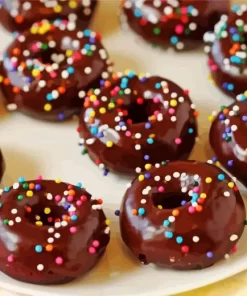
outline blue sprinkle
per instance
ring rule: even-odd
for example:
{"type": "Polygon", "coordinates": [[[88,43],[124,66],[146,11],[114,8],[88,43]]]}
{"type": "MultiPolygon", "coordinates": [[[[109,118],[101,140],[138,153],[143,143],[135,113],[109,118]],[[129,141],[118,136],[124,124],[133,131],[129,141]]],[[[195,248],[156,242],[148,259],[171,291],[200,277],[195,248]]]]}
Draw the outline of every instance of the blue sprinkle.
{"type": "Polygon", "coordinates": [[[151,178],[151,174],[149,173],[145,173],[144,177],[145,175],[145,179],[150,179],[151,178]]]}
{"type": "Polygon", "coordinates": [[[18,180],[18,182],[21,182],[19,183],[25,182],[25,178],[24,177],[20,177],[18,180]]]}
{"type": "Polygon", "coordinates": [[[90,37],[91,33],[91,30],[87,29],[85,30],[84,30],[83,34],[84,32],[84,36],[89,37],[90,37]]]}
{"type": "Polygon", "coordinates": [[[35,250],[37,253],[41,253],[43,249],[41,245],[37,245],[35,246],[35,250]]]}
{"type": "Polygon", "coordinates": [[[62,121],[63,119],[64,121],[65,117],[64,113],[59,113],[58,115],[58,119],[62,121]]]}
{"type": "Polygon", "coordinates": [[[150,158],[150,156],[148,155],[144,155],[144,160],[149,160],[150,158]]]}
{"type": "Polygon", "coordinates": [[[228,84],[227,88],[229,91],[233,91],[234,89],[234,85],[232,84],[228,84]]]}
{"type": "Polygon", "coordinates": [[[224,174],[219,174],[218,176],[218,180],[223,181],[225,178],[224,174]]]}
{"type": "Polygon", "coordinates": [[[179,245],[180,244],[183,242],[183,238],[180,236],[179,235],[176,239],[176,241],[179,245]]]}
{"type": "Polygon", "coordinates": [[[213,257],[213,253],[209,251],[209,252],[206,253],[206,254],[208,258],[212,258],[213,257]]]}
{"type": "Polygon", "coordinates": [[[139,18],[142,17],[142,11],[139,9],[135,9],[134,12],[135,17],[139,18]]]}
{"type": "Polygon", "coordinates": [[[71,218],[72,221],[75,221],[79,218],[75,215],[72,215],[71,218]]]}
{"type": "Polygon", "coordinates": [[[121,215],[120,214],[120,211],[118,210],[117,210],[113,213],[117,216],[121,215]]]}
{"type": "Polygon", "coordinates": [[[65,204],[64,207],[65,210],[67,210],[71,207],[70,206],[69,204],[65,204]]]}
{"type": "Polygon", "coordinates": [[[41,189],[41,185],[40,184],[36,184],[35,186],[35,190],[38,191],[41,189]]]}
{"type": "Polygon", "coordinates": [[[73,74],[75,71],[73,67],[68,67],[67,70],[69,74],[73,74]]]}
{"type": "Polygon", "coordinates": [[[129,78],[133,78],[135,75],[134,71],[129,71],[128,76],[129,78]]]}
{"type": "Polygon", "coordinates": [[[152,138],[148,138],[147,141],[148,144],[153,144],[154,140],[152,138]]]}
{"type": "Polygon", "coordinates": [[[4,187],[4,192],[9,192],[10,190],[10,188],[8,187],[4,187]]]}
{"type": "Polygon", "coordinates": [[[143,208],[139,208],[138,210],[138,214],[141,216],[145,214],[145,209],[143,208]]]}
{"type": "Polygon", "coordinates": [[[102,132],[98,132],[97,137],[100,138],[104,137],[104,133],[101,131],[102,132]]]}
{"type": "Polygon", "coordinates": [[[155,86],[156,90],[157,89],[161,88],[161,83],[156,83],[155,86]]]}
{"type": "Polygon", "coordinates": [[[229,167],[233,166],[233,160],[228,160],[227,165],[227,166],[231,166],[229,167]]]}
{"type": "Polygon", "coordinates": [[[53,100],[53,97],[51,93],[49,93],[46,95],[46,99],[49,101],[53,100]]]}
{"type": "Polygon", "coordinates": [[[146,124],[145,122],[145,129],[150,129],[151,127],[151,123],[147,122],[146,124]]]}
{"type": "Polygon", "coordinates": [[[165,237],[170,239],[171,238],[173,237],[173,232],[169,231],[166,231],[165,233],[165,237]]]}
{"type": "Polygon", "coordinates": [[[82,188],[82,186],[83,186],[81,182],[78,182],[76,185],[77,187],[82,188]]]}
{"type": "Polygon", "coordinates": [[[170,40],[170,42],[174,45],[176,45],[179,41],[178,37],[176,36],[172,36],[170,40]]]}
{"type": "Polygon", "coordinates": [[[164,220],[163,225],[167,227],[170,225],[170,221],[168,220],[164,220]]]}
{"type": "Polygon", "coordinates": [[[106,176],[108,175],[109,171],[109,169],[104,169],[103,175],[106,176]]]}
{"type": "Polygon", "coordinates": [[[91,129],[90,130],[93,135],[97,135],[98,131],[98,128],[96,127],[91,127],[91,129]]]}
{"type": "Polygon", "coordinates": [[[189,128],[188,131],[189,134],[193,134],[194,133],[194,129],[193,128],[189,128]]]}

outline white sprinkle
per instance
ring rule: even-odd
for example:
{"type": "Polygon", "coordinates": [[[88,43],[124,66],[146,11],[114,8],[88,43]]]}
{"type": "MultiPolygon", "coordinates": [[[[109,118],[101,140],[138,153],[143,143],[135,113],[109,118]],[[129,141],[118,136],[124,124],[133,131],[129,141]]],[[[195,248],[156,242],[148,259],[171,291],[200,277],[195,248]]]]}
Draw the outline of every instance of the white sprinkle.
{"type": "Polygon", "coordinates": [[[238,239],[238,235],[234,234],[232,236],[231,234],[230,241],[236,241],[238,239]]]}
{"type": "Polygon", "coordinates": [[[146,203],[146,199],[141,199],[141,204],[145,204],[146,203]]]}
{"type": "Polygon", "coordinates": [[[11,212],[13,214],[17,214],[18,210],[17,212],[17,209],[12,209],[11,212]]]}
{"type": "Polygon", "coordinates": [[[48,193],[47,196],[47,200],[52,200],[53,198],[52,194],[50,193],[48,193]]]}
{"type": "Polygon", "coordinates": [[[170,175],[166,175],[168,176],[165,176],[165,181],[169,182],[171,180],[171,176],[170,175]]]}
{"type": "Polygon", "coordinates": [[[90,74],[92,72],[92,68],[88,67],[87,66],[84,70],[84,71],[86,74],[90,74]]]}
{"type": "Polygon", "coordinates": [[[22,219],[20,217],[16,217],[15,219],[16,223],[20,223],[22,219]]]}
{"type": "Polygon", "coordinates": [[[82,92],[81,90],[78,94],[79,98],[81,98],[81,99],[85,97],[86,96],[86,92],[82,90],[82,92]]]}
{"type": "Polygon", "coordinates": [[[168,219],[172,224],[175,220],[175,217],[173,216],[169,216],[168,219]]]}
{"type": "Polygon", "coordinates": [[[54,228],[49,228],[48,231],[48,233],[53,233],[54,232],[54,228]]]}
{"type": "Polygon", "coordinates": [[[42,271],[44,269],[44,265],[43,264],[39,264],[38,266],[37,264],[37,269],[38,271],[42,271]]]}
{"type": "Polygon", "coordinates": [[[225,254],[224,258],[227,259],[231,258],[230,257],[229,254],[225,254]]]}
{"type": "Polygon", "coordinates": [[[155,176],[154,179],[156,181],[160,181],[161,177],[160,179],[160,176],[155,176]]]}
{"type": "Polygon", "coordinates": [[[61,224],[61,226],[66,227],[68,224],[68,222],[66,221],[62,221],[61,224]]]}
{"type": "Polygon", "coordinates": [[[106,227],[105,231],[104,232],[105,234],[109,234],[110,231],[110,227],[106,227]]]}
{"type": "Polygon", "coordinates": [[[54,224],[55,228],[60,228],[61,227],[61,223],[59,222],[57,222],[54,224]]]}
{"type": "Polygon", "coordinates": [[[18,189],[19,187],[19,183],[14,183],[13,185],[13,189],[18,189]]]}
{"type": "Polygon", "coordinates": [[[198,236],[194,236],[192,240],[193,240],[194,244],[195,243],[199,242],[200,238],[198,236]]]}
{"type": "Polygon", "coordinates": [[[47,242],[51,244],[54,242],[54,238],[51,237],[47,239],[47,242]]]}
{"type": "Polygon", "coordinates": [[[61,234],[59,233],[55,233],[54,236],[57,240],[58,239],[61,237],[61,234]]]}
{"type": "Polygon", "coordinates": [[[231,128],[232,131],[236,131],[238,129],[237,125],[232,125],[231,128]]]}
{"type": "Polygon", "coordinates": [[[14,224],[15,223],[11,220],[9,220],[8,224],[9,226],[13,226],[14,224]]]}
{"type": "Polygon", "coordinates": [[[136,150],[140,150],[141,149],[141,145],[137,144],[136,143],[135,148],[136,150]]]}
{"type": "Polygon", "coordinates": [[[230,196],[230,192],[226,191],[225,190],[224,195],[225,197],[229,197],[230,196]]]}
{"type": "Polygon", "coordinates": [[[137,174],[141,173],[141,169],[142,168],[138,167],[135,169],[136,173],[139,173],[137,174]]]}
{"type": "Polygon", "coordinates": [[[174,172],[173,175],[174,178],[179,178],[180,177],[180,173],[178,172],[174,172]]]}

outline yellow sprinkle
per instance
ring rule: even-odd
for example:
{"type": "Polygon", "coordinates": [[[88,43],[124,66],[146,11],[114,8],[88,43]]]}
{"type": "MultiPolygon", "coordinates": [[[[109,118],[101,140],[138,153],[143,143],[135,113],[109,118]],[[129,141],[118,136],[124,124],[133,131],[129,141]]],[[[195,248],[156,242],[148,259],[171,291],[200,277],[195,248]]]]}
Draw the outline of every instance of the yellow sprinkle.
{"type": "Polygon", "coordinates": [[[233,188],[235,186],[233,182],[229,182],[228,185],[229,188],[233,188]]]}
{"type": "Polygon", "coordinates": [[[140,79],[144,77],[146,77],[146,73],[144,72],[142,72],[138,75],[140,79]]]}
{"type": "Polygon", "coordinates": [[[201,193],[200,195],[200,199],[201,198],[205,199],[207,196],[205,193],[201,193]]]}
{"type": "Polygon", "coordinates": [[[106,113],[106,109],[103,107],[102,106],[99,110],[100,113],[102,114],[106,113]]]}
{"type": "Polygon", "coordinates": [[[3,76],[0,75],[0,84],[3,80],[3,76]]]}
{"type": "Polygon", "coordinates": [[[213,122],[215,118],[213,115],[212,115],[208,116],[208,118],[209,122],[213,122]]]}
{"type": "Polygon", "coordinates": [[[35,77],[39,76],[40,72],[38,69],[33,69],[32,72],[33,77],[35,77]]]}
{"type": "Polygon", "coordinates": [[[155,136],[155,134],[151,134],[150,133],[149,138],[154,138],[155,136]]]}
{"type": "Polygon", "coordinates": [[[47,103],[47,104],[44,105],[44,110],[48,112],[52,110],[52,105],[47,103]]]}
{"type": "Polygon", "coordinates": [[[150,164],[146,164],[145,167],[146,170],[148,170],[152,168],[152,165],[150,164]]]}
{"type": "Polygon", "coordinates": [[[94,113],[96,112],[92,110],[90,113],[90,116],[93,117],[94,117],[96,113],[94,113]]]}
{"type": "Polygon", "coordinates": [[[43,225],[42,221],[37,221],[35,222],[36,226],[42,226],[43,225]]]}
{"type": "Polygon", "coordinates": [[[221,163],[218,161],[217,160],[215,164],[217,167],[221,167],[221,163]]]}
{"type": "Polygon", "coordinates": [[[113,142],[111,141],[107,141],[106,146],[109,148],[113,146],[113,142]]]}
{"type": "Polygon", "coordinates": [[[111,109],[115,108],[115,104],[114,103],[110,103],[109,102],[108,107],[111,109]]]}
{"type": "Polygon", "coordinates": [[[38,30],[38,27],[34,26],[32,26],[30,30],[31,34],[37,34],[38,30]]]}
{"type": "Polygon", "coordinates": [[[51,210],[50,208],[45,208],[44,211],[45,214],[50,214],[51,210]]]}
{"type": "Polygon", "coordinates": [[[70,8],[74,9],[77,8],[77,2],[73,0],[69,1],[69,4],[70,8]]]}
{"type": "Polygon", "coordinates": [[[57,13],[60,13],[62,10],[62,6],[61,5],[57,5],[54,7],[54,11],[57,13]]]}
{"type": "Polygon", "coordinates": [[[207,182],[205,183],[211,183],[212,182],[212,178],[208,177],[207,177],[205,181],[207,182]]]}
{"type": "Polygon", "coordinates": [[[110,221],[111,220],[107,219],[106,218],[105,223],[108,227],[110,225],[110,221]]]}
{"type": "Polygon", "coordinates": [[[61,179],[60,178],[56,178],[58,179],[55,179],[56,184],[57,183],[61,183],[61,179]]]}
{"type": "Polygon", "coordinates": [[[173,107],[177,106],[177,100],[171,100],[170,103],[171,106],[173,107]]]}
{"type": "Polygon", "coordinates": [[[67,57],[71,57],[73,55],[73,51],[71,50],[66,50],[66,55],[67,57]]]}
{"type": "Polygon", "coordinates": [[[98,98],[94,95],[91,95],[90,97],[90,101],[93,102],[98,98]]]}
{"type": "Polygon", "coordinates": [[[156,206],[160,209],[163,209],[162,205],[160,205],[156,206]]]}
{"type": "Polygon", "coordinates": [[[138,179],[139,181],[143,181],[144,179],[144,175],[139,175],[138,179]]]}
{"type": "Polygon", "coordinates": [[[244,93],[244,96],[247,97],[247,89],[244,93]]]}
{"type": "Polygon", "coordinates": [[[33,191],[29,190],[26,192],[26,196],[28,197],[32,197],[33,195],[33,191]]]}

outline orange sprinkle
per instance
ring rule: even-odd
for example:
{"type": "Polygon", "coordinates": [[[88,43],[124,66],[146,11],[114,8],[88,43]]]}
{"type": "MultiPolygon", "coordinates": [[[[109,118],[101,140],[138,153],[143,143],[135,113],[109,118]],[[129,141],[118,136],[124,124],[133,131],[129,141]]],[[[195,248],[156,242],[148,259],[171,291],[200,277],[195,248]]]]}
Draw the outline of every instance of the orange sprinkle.
{"type": "Polygon", "coordinates": [[[137,215],[137,210],[135,209],[133,209],[132,212],[133,215],[137,215]]]}
{"type": "Polygon", "coordinates": [[[3,84],[7,86],[8,85],[10,85],[10,80],[8,78],[4,78],[3,83],[3,84]]]}
{"type": "Polygon", "coordinates": [[[14,48],[12,51],[13,54],[16,55],[20,55],[21,52],[19,48],[14,48]]]}
{"type": "Polygon", "coordinates": [[[69,190],[68,194],[70,195],[68,196],[74,196],[75,195],[75,191],[73,190],[69,190]]]}
{"type": "Polygon", "coordinates": [[[15,22],[19,24],[23,23],[24,19],[24,17],[20,15],[19,15],[15,17],[15,22]]]}
{"type": "Polygon", "coordinates": [[[26,211],[29,213],[31,213],[32,210],[31,207],[26,207],[26,211]]]}
{"type": "Polygon", "coordinates": [[[179,214],[179,210],[175,209],[177,210],[173,210],[172,213],[173,216],[178,216],[179,214]]]}
{"type": "Polygon", "coordinates": [[[15,86],[12,88],[13,93],[18,94],[20,93],[20,88],[15,86]]]}
{"type": "Polygon", "coordinates": [[[29,189],[31,189],[31,190],[35,188],[35,184],[34,183],[30,183],[29,185],[29,189]]]}
{"type": "Polygon", "coordinates": [[[66,92],[66,88],[62,86],[60,86],[59,88],[58,86],[58,91],[60,94],[64,94],[66,92]]]}
{"type": "Polygon", "coordinates": [[[227,115],[229,113],[229,109],[225,108],[222,112],[223,112],[223,114],[227,115]]]}
{"type": "Polygon", "coordinates": [[[202,206],[198,205],[196,207],[196,211],[199,212],[201,212],[203,210],[202,206]]]}
{"type": "Polygon", "coordinates": [[[104,85],[106,86],[104,87],[110,87],[111,86],[111,82],[109,81],[105,81],[104,85]]]}
{"type": "Polygon", "coordinates": [[[123,99],[122,98],[118,98],[116,102],[118,105],[122,105],[123,103],[123,99]]]}
{"type": "Polygon", "coordinates": [[[85,101],[84,104],[85,109],[86,108],[90,106],[90,102],[89,101],[85,101]]]}
{"type": "Polygon", "coordinates": [[[45,248],[47,252],[51,252],[53,249],[54,248],[53,245],[49,244],[48,245],[47,244],[45,248]]]}
{"type": "Polygon", "coordinates": [[[196,109],[193,114],[195,116],[193,117],[198,117],[199,115],[199,113],[196,109]]]}
{"type": "Polygon", "coordinates": [[[97,200],[98,204],[103,204],[103,200],[101,199],[99,199],[97,200]]]}

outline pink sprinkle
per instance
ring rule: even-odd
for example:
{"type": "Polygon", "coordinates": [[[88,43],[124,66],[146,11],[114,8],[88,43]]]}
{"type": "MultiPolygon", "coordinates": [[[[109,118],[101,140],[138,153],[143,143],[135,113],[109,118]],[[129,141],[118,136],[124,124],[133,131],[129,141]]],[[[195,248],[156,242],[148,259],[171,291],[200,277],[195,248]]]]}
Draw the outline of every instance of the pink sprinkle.
{"type": "Polygon", "coordinates": [[[70,232],[73,233],[73,234],[77,232],[77,227],[73,226],[70,228],[70,232]]]}
{"type": "Polygon", "coordinates": [[[184,26],[180,25],[177,25],[175,28],[175,32],[180,35],[181,34],[184,32],[184,26]]]}
{"type": "Polygon", "coordinates": [[[83,195],[80,197],[82,201],[83,202],[87,201],[87,197],[84,195],[83,195]]]}
{"type": "Polygon", "coordinates": [[[39,51],[37,44],[34,43],[34,45],[33,43],[31,47],[33,52],[35,52],[39,51]]]}
{"type": "Polygon", "coordinates": [[[188,208],[189,213],[193,214],[195,212],[195,208],[191,206],[188,208]]]}
{"type": "Polygon", "coordinates": [[[232,249],[232,252],[237,252],[237,247],[235,245],[232,249]]]}
{"type": "Polygon", "coordinates": [[[93,103],[94,106],[99,106],[100,102],[99,100],[95,100],[93,103]]]}
{"type": "Polygon", "coordinates": [[[188,253],[189,251],[189,247],[187,246],[183,246],[182,245],[181,250],[183,253],[188,253]]]}
{"type": "Polygon", "coordinates": [[[198,187],[194,187],[193,190],[194,193],[198,193],[199,191],[199,187],[197,186],[198,187]]]}
{"type": "Polygon", "coordinates": [[[80,200],[79,199],[76,203],[76,204],[79,208],[82,204],[82,201],[80,200]]]}
{"type": "Polygon", "coordinates": [[[160,101],[161,100],[157,97],[154,97],[153,100],[154,103],[159,103],[160,101]]]}
{"type": "Polygon", "coordinates": [[[74,211],[70,211],[69,214],[71,216],[76,215],[76,212],[74,211]]]}
{"type": "Polygon", "coordinates": [[[68,196],[67,199],[68,202],[73,202],[73,198],[74,200],[73,196],[68,196]]]}
{"type": "Polygon", "coordinates": [[[55,198],[55,199],[57,202],[61,201],[61,196],[60,195],[56,195],[55,198]]]}
{"type": "Polygon", "coordinates": [[[42,180],[42,176],[40,174],[38,177],[37,175],[37,180],[42,180]]]}
{"type": "Polygon", "coordinates": [[[175,113],[175,109],[173,108],[169,108],[168,113],[171,115],[175,113]]]}
{"type": "Polygon", "coordinates": [[[189,92],[191,92],[187,89],[185,89],[184,92],[185,95],[189,95],[189,92]]]}
{"type": "Polygon", "coordinates": [[[155,112],[154,110],[154,115],[158,116],[157,115],[161,112],[158,110],[157,110],[155,112]]]}
{"type": "Polygon", "coordinates": [[[94,247],[90,247],[88,250],[90,254],[95,254],[96,253],[96,249],[94,247]]]}
{"type": "Polygon", "coordinates": [[[158,189],[159,192],[164,192],[164,187],[163,186],[159,186],[158,189]]]}
{"type": "Polygon", "coordinates": [[[125,135],[128,137],[132,136],[131,135],[131,132],[130,131],[126,131],[125,135]]]}
{"type": "Polygon", "coordinates": [[[92,245],[94,245],[92,246],[96,248],[99,247],[99,241],[95,240],[96,241],[93,241],[92,245]]]}
{"type": "Polygon", "coordinates": [[[58,265],[62,265],[63,263],[63,258],[61,257],[57,257],[55,260],[56,264],[58,265]]]}
{"type": "Polygon", "coordinates": [[[216,65],[211,65],[210,67],[212,71],[216,71],[218,68],[218,66],[216,65]]]}
{"type": "Polygon", "coordinates": [[[10,261],[10,263],[14,262],[14,259],[13,255],[9,255],[7,259],[9,263],[10,261]]]}
{"type": "Polygon", "coordinates": [[[188,7],[184,6],[180,8],[181,13],[183,14],[187,14],[188,9],[186,8],[188,7]]]}
{"type": "Polygon", "coordinates": [[[176,138],[175,141],[176,144],[179,145],[183,142],[182,141],[181,138],[176,138]]]}
{"type": "Polygon", "coordinates": [[[50,73],[51,78],[56,78],[57,77],[57,73],[53,71],[51,72],[50,73]]]}

